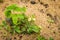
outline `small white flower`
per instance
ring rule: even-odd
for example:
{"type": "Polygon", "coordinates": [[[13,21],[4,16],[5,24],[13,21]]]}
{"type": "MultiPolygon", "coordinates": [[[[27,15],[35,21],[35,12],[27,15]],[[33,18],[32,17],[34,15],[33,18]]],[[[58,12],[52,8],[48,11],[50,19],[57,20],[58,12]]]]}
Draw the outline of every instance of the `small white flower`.
{"type": "Polygon", "coordinates": [[[39,25],[40,28],[43,28],[41,27],[43,26],[39,25]]]}
{"type": "Polygon", "coordinates": [[[31,21],[33,19],[29,18],[28,17],[28,21],[31,21]]]}
{"type": "Polygon", "coordinates": [[[37,19],[33,18],[33,22],[34,21],[37,19]]]}

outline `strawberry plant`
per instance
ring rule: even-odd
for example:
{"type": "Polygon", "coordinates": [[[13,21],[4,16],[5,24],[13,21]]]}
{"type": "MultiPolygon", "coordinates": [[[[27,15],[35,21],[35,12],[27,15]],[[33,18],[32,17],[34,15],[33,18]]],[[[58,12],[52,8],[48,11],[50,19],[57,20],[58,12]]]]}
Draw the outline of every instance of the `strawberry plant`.
{"type": "Polygon", "coordinates": [[[29,33],[27,34],[35,33],[39,33],[40,32],[40,28],[34,23],[35,19],[35,17],[33,16],[29,17],[24,14],[26,12],[26,8],[24,7],[19,7],[15,4],[13,4],[9,6],[5,9],[5,13],[4,13],[6,17],[6,18],[3,23],[2,23],[5,29],[9,32],[14,34],[15,33],[20,33],[18,34],[23,33],[29,33]],[[17,14],[15,14],[16,11],[17,14]],[[18,15],[18,13],[19,13],[19,14],[18,15]]]}

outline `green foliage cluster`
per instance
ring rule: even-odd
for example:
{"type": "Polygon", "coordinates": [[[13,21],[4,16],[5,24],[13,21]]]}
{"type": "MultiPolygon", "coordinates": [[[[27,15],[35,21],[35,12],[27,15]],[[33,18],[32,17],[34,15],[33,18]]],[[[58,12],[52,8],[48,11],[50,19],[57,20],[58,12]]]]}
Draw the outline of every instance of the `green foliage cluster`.
{"type": "MultiPolygon", "coordinates": [[[[24,7],[19,7],[15,4],[11,5],[6,8],[4,15],[5,13],[6,19],[6,20],[2,22],[3,25],[7,31],[14,34],[15,33],[20,33],[18,34],[23,33],[29,33],[27,34],[35,33],[39,33],[40,32],[40,28],[35,24],[33,20],[29,21],[28,22],[29,17],[24,14],[26,12],[26,8],[24,7]],[[20,14],[14,14],[14,11],[18,12],[16,13],[20,12],[20,14]],[[13,14],[12,12],[13,10],[13,14]]],[[[31,17],[32,19],[34,18],[32,17],[31,17]]]]}
{"type": "MultiPolygon", "coordinates": [[[[34,33],[38,33],[39,35],[40,29],[34,22],[35,18],[34,20],[34,16],[33,14],[30,18],[24,14],[26,12],[26,8],[24,7],[19,7],[15,4],[13,4],[9,6],[6,8],[4,15],[5,13],[6,18],[3,22],[2,20],[2,25],[0,25],[0,29],[4,27],[7,31],[13,34],[18,33],[18,34],[22,33],[26,34],[25,33],[29,34],[34,33]],[[16,10],[17,14],[14,13],[16,10]],[[20,14],[17,13],[20,12],[20,14]],[[13,10],[13,14],[12,12],[13,10]]],[[[42,36],[39,36],[38,34],[37,40],[46,40],[46,38],[42,36]]],[[[48,20],[48,22],[53,23],[51,22],[55,22],[52,20],[48,20]]],[[[50,40],[54,40],[51,36],[49,39],[50,40]]]]}

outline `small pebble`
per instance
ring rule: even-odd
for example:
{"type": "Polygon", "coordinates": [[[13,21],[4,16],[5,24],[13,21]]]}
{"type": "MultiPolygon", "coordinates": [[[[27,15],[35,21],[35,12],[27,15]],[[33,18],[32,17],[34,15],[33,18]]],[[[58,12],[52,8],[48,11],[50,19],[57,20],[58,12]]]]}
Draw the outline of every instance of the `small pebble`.
{"type": "Polygon", "coordinates": [[[48,13],[47,12],[47,16],[52,17],[52,15],[48,13]]]}
{"type": "Polygon", "coordinates": [[[43,5],[43,2],[40,2],[41,5],[43,5]]]}
{"type": "Polygon", "coordinates": [[[44,4],[45,8],[48,8],[49,7],[48,4],[44,4]]]}
{"type": "Polygon", "coordinates": [[[59,8],[60,10],[60,5],[59,8]]]}
{"type": "Polygon", "coordinates": [[[38,0],[39,2],[41,1],[39,0],[38,0]]]}
{"type": "Polygon", "coordinates": [[[50,28],[49,25],[48,28],[50,28]]]}
{"type": "Polygon", "coordinates": [[[22,36],[19,37],[22,38],[22,36]]]}
{"type": "Polygon", "coordinates": [[[60,28],[57,29],[60,30],[60,28]]]}
{"type": "Polygon", "coordinates": [[[36,2],[34,1],[30,1],[31,4],[36,4],[36,2]]]}
{"type": "Polygon", "coordinates": [[[45,10],[41,9],[40,12],[44,13],[44,11],[45,10]]]}
{"type": "Polygon", "coordinates": [[[57,1],[55,0],[50,0],[53,1],[57,1]]]}
{"type": "Polygon", "coordinates": [[[57,34],[55,33],[57,32],[53,31],[54,34],[57,34]]]}
{"type": "Polygon", "coordinates": [[[52,0],[55,1],[57,0],[52,0]]]}
{"type": "Polygon", "coordinates": [[[17,40],[15,36],[14,39],[15,40],[17,40]]]}

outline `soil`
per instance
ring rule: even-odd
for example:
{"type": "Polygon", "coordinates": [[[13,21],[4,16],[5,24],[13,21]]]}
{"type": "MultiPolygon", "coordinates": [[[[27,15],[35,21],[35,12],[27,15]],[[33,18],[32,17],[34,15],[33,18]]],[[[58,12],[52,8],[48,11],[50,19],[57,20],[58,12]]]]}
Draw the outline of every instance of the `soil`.
{"type": "MultiPolygon", "coordinates": [[[[36,21],[35,22],[38,25],[43,27],[41,27],[41,32],[40,35],[44,36],[48,40],[49,39],[49,37],[53,37],[54,38],[54,40],[60,40],[60,0],[3,0],[3,2],[0,3],[0,24],[2,22],[2,20],[4,20],[5,19],[4,11],[7,6],[11,5],[11,4],[16,4],[19,5],[21,8],[23,6],[27,8],[27,11],[25,12],[26,15],[32,15],[32,14],[35,14],[36,17],[36,21]],[[48,18],[52,18],[55,22],[54,23],[49,23],[49,22],[47,22],[48,18]]],[[[13,36],[7,32],[6,30],[4,30],[4,28],[2,30],[0,30],[0,40],[36,40],[36,36],[38,36],[35,34],[28,35],[28,34],[20,34],[19,36],[18,34],[15,34],[13,36]],[[7,36],[6,35],[7,35],[7,36]],[[5,37],[6,36],[6,37],[5,37]]]]}

